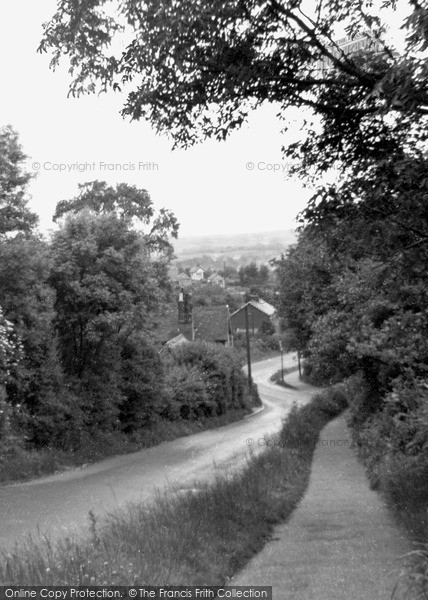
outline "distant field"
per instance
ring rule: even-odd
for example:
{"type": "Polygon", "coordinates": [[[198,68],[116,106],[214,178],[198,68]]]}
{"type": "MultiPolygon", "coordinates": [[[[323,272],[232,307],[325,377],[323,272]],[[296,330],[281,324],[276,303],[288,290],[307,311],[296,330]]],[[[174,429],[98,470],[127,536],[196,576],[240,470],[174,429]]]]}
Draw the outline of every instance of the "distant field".
{"type": "Polygon", "coordinates": [[[240,234],[223,234],[208,236],[184,237],[173,241],[176,255],[179,261],[205,257],[215,260],[229,259],[240,264],[247,264],[252,261],[260,263],[268,261],[286,251],[287,247],[296,242],[296,233],[292,230],[279,230],[270,232],[260,232],[240,234]]]}

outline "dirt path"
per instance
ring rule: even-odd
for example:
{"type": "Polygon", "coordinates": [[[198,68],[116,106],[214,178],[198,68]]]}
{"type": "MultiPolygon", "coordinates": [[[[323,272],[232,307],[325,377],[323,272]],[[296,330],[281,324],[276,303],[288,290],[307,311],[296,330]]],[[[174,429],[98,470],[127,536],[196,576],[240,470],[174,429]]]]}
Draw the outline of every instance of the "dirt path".
{"type": "Polygon", "coordinates": [[[363,468],[357,461],[354,451],[351,447],[351,438],[344,419],[340,417],[329,424],[322,432],[315,453],[310,483],[306,495],[287,523],[277,527],[272,540],[265,547],[230,583],[238,585],[272,585],[274,598],[288,600],[385,600],[391,598],[391,592],[397,580],[399,568],[399,557],[411,549],[404,535],[395,524],[378,494],[370,489],[363,468]]]}

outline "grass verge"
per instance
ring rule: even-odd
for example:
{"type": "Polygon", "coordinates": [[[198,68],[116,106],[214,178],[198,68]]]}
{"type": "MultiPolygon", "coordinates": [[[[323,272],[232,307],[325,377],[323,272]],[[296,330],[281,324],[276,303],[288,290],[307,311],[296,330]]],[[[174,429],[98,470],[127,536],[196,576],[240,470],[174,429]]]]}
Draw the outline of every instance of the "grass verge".
{"type": "Polygon", "coordinates": [[[410,553],[406,557],[406,563],[403,569],[403,572],[394,590],[393,597],[394,600],[426,600],[428,597],[428,544],[421,544],[418,549],[410,553]]]}
{"type": "Polygon", "coordinates": [[[37,542],[31,541],[2,556],[0,563],[0,584],[5,585],[102,585],[115,584],[130,585],[143,582],[147,585],[222,585],[255,553],[261,549],[273,530],[273,526],[289,516],[303,495],[309,479],[313,451],[320,432],[327,422],[339,414],[347,405],[346,396],[342,388],[331,388],[315,395],[309,404],[301,408],[293,407],[280,433],[272,438],[272,444],[264,452],[250,457],[244,470],[229,476],[218,476],[212,484],[199,485],[197,491],[170,495],[160,495],[152,506],[136,505],[117,512],[100,523],[91,515],[89,538],[80,540],[65,539],[54,545],[47,541],[37,542]]]}
{"type": "Polygon", "coordinates": [[[281,369],[277,371],[270,377],[270,381],[271,381],[283,387],[290,389],[297,389],[296,387],[283,380],[283,376],[285,376],[290,373],[298,371],[298,366],[294,366],[286,368],[282,371],[281,369]]]}

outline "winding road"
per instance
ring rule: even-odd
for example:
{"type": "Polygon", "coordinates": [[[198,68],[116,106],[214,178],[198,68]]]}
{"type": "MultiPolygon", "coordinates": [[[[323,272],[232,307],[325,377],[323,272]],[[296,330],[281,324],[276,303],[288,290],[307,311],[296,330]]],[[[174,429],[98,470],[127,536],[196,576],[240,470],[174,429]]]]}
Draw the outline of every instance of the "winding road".
{"type": "MultiPolygon", "coordinates": [[[[215,472],[242,466],[248,455],[247,439],[254,439],[254,452],[262,448],[258,441],[267,433],[272,433],[279,430],[282,418],[287,414],[293,402],[306,403],[314,389],[298,381],[297,372],[286,378],[296,386],[297,390],[285,389],[268,382],[270,375],[281,367],[279,357],[253,364],[253,379],[258,385],[264,408],[241,421],[216,429],[181,438],[130,454],[114,457],[80,468],[27,482],[0,486],[0,549],[11,549],[16,542],[24,540],[29,534],[36,538],[41,535],[54,540],[63,535],[78,534],[86,529],[90,509],[99,516],[135,501],[149,502],[155,500],[157,490],[166,488],[189,489],[197,486],[197,481],[208,480],[214,476],[215,472]]],[[[295,357],[290,354],[284,356],[284,367],[296,366],[295,357]]]]}

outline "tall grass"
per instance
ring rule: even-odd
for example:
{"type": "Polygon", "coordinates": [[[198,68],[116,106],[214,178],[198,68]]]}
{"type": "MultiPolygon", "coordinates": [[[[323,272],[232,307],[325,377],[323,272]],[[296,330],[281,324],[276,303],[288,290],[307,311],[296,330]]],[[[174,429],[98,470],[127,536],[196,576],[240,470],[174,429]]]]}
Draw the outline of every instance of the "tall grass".
{"type": "Polygon", "coordinates": [[[47,541],[30,541],[3,555],[0,564],[0,583],[10,585],[82,585],[86,584],[101,585],[115,584],[130,585],[143,582],[147,585],[221,585],[256,552],[260,550],[271,534],[274,524],[286,519],[291,513],[304,493],[308,482],[313,451],[318,435],[326,423],[346,407],[346,399],[342,390],[328,390],[314,396],[310,403],[302,408],[293,407],[279,435],[272,439],[274,443],[262,454],[252,455],[243,471],[225,476],[217,476],[212,484],[195,484],[196,488],[190,492],[171,495],[160,494],[151,506],[136,504],[117,512],[99,522],[90,514],[89,535],[87,539],[64,539],[54,545],[47,541]]]}
{"type": "Polygon", "coordinates": [[[406,563],[399,581],[394,591],[393,596],[394,600],[427,600],[428,596],[428,544],[423,544],[416,550],[410,553],[406,557],[406,563]]]}

